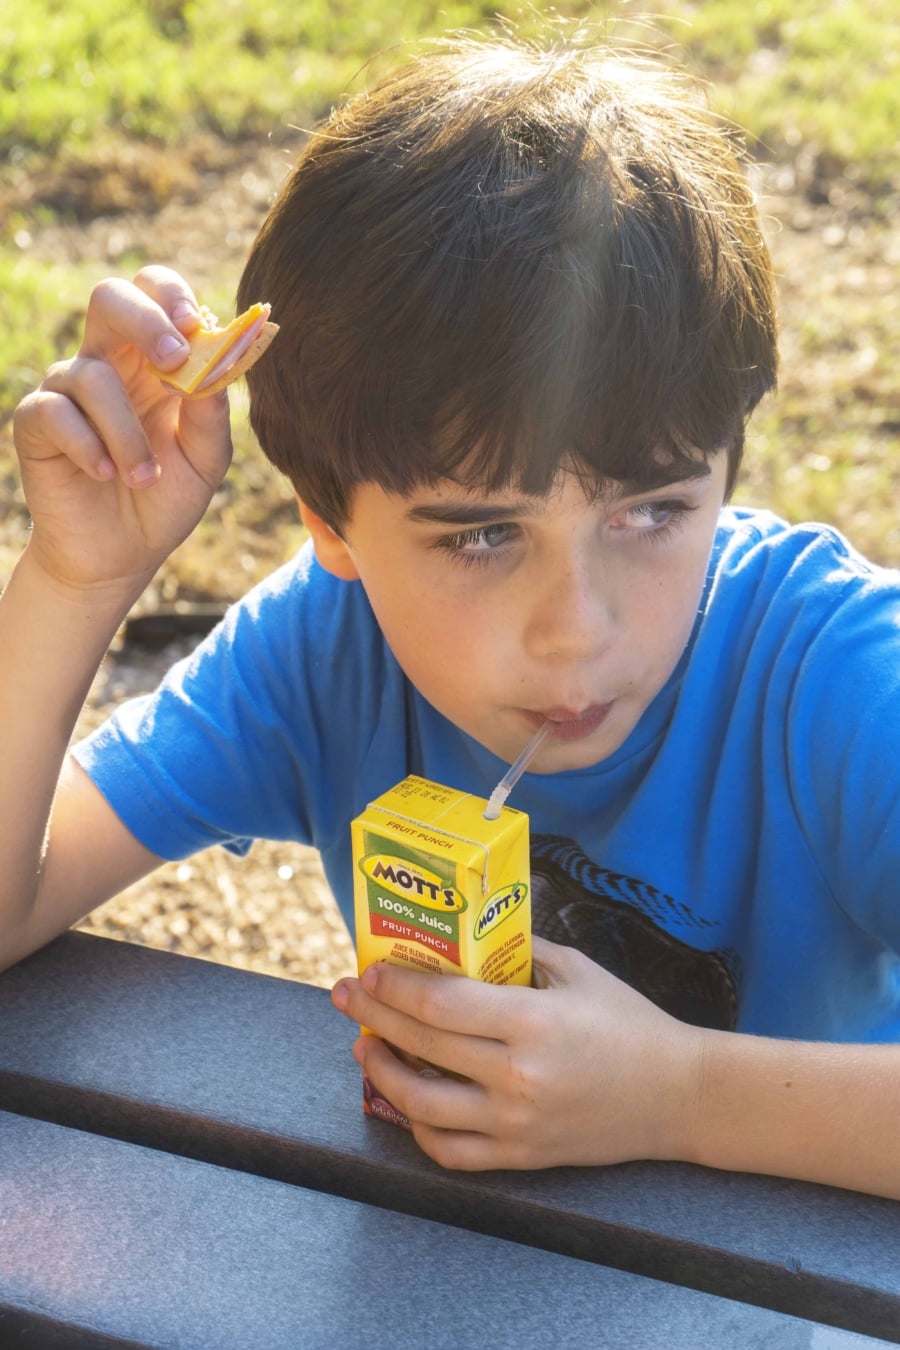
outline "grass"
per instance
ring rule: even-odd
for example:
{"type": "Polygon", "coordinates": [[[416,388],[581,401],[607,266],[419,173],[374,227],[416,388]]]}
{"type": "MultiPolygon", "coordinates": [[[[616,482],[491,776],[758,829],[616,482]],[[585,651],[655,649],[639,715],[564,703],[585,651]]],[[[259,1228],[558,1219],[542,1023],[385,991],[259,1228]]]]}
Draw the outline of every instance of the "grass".
{"type": "MultiPolygon", "coordinates": [[[[89,286],[111,269],[107,257],[39,260],[31,241],[62,220],[75,230],[95,218],[138,207],[148,210],[147,238],[116,260],[116,270],[128,276],[152,248],[151,214],[175,194],[202,191],[203,175],[236,159],[247,146],[308,122],[404,54],[395,34],[410,42],[457,27],[483,28],[495,11],[491,4],[413,0],[388,8],[379,0],[119,0],[19,0],[0,21],[0,428],[49,362],[74,350],[89,286]]],[[[648,22],[634,5],[612,1],[506,11],[526,32],[564,21],[590,23],[618,37],[661,46],[710,82],[711,103],[746,128],[755,154],[783,169],[813,209],[828,208],[869,236],[889,227],[899,197],[897,139],[900,123],[900,37],[892,0],[657,0],[648,22]]],[[[743,495],[766,500],[787,515],[834,518],[877,557],[900,563],[900,535],[890,507],[900,485],[891,457],[898,421],[895,379],[886,354],[898,350],[900,315],[884,299],[884,284],[868,294],[838,284],[846,250],[837,250],[834,274],[805,277],[806,297],[789,298],[788,371],[780,395],[756,420],[743,495]]],[[[227,522],[246,539],[244,553],[268,566],[271,546],[266,519],[288,520],[285,491],[267,476],[244,433],[233,473],[218,502],[227,522]]],[[[17,497],[7,428],[0,432],[0,482],[7,504],[0,517],[7,539],[21,536],[22,503],[17,497]]],[[[171,575],[200,590],[198,551],[188,546],[171,575]]],[[[203,297],[225,305],[226,294],[203,297]]],[[[208,531],[202,547],[215,554],[208,531]]]]}
{"type": "Polygon", "coordinates": [[[847,173],[873,190],[888,186],[897,175],[897,139],[900,126],[900,37],[893,0],[765,0],[741,7],[732,0],[702,0],[668,11],[682,15],[674,33],[683,32],[684,51],[715,83],[715,104],[751,132],[760,151],[783,158],[801,146],[826,161],[831,171],[847,173]]]}
{"type": "MultiPolygon", "coordinates": [[[[286,121],[317,115],[359,77],[360,69],[378,52],[382,63],[399,59],[398,32],[405,42],[457,27],[483,27],[496,11],[491,3],[415,1],[387,7],[373,0],[235,0],[78,0],[18,0],[14,16],[0,25],[0,161],[33,166],[41,159],[90,152],[99,137],[133,137],[169,147],[203,131],[231,138],[266,135],[286,121]]],[[[672,48],[675,55],[715,81],[714,99],[774,155],[803,143],[858,173],[868,184],[881,185],[896,171],[897,128],[900,123],[900,44],[893,0],[763,0],[751,6],[738,0],[659,0],[646,20],[632,3],[599,3],[505,11],[525,32],[545,29],[554,16],[591,23],[614,34],[672,48]]]]}
{"type": "MultiPolygon", "coordinates": [[[[98,134],[113,130],[164,145],[177,145],[201,130],[232,138],[266,134],[286,118],[320,114],[372,53],[395,46],[398,12],[374,3],[351,4],[321,0],[268,0],[264,7],[255,0],[83,0],[18,0],[15,22],[0,30],[0,151],[20,162],[39,153],[51,153],[63,141],[69,151],[89,148],[98,134]]],[[[409,4],[399,22],[406,39],[444,26],[443,17],[462,24],[481,23],[489,10],[473,3],[442,10],[433,4],[409,4]]]]}

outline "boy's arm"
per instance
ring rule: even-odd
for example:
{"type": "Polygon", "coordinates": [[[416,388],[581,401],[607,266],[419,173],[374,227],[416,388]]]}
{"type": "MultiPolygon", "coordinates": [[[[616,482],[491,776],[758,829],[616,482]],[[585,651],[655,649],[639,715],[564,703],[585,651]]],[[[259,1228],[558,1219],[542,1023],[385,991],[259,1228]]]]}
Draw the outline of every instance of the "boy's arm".
{"type": "Polygon", "coordinates": [[[340,980],[332,994],[336,1007],[377,1034],[359,1039],[353,1052],[380,1092],[411,1119],[419,1144],[442,1165],[468,1170],[610,1163],[650,1159],[687,1161],[712,1167],[777,1175],[851,1188],[900,1199],[900,1046],[806,1044],[696,1028],[679,1022],[576,951],[534,939],[537,989],[492,986],[461,978],[431,976],[378,964],[357,980],[340,980]],[[392,1054],[385,1042],[456,1072],[469,1080],[421,1078],[392,1054]]]}
{"type": "Polygon", "coordinates": [[[156,865],[160,861],[137,842],[76,763],[64,759],[74,723],[92,678],[121,617],[118,606],[108,606],[97,596],[80,604],[49,585],[26,551],[0,602],[0,741],[3,745],[0,790],[0,969],[45,943],[112,894],[156,865]],[[52,829],[47,828],[52,806],[52,829]]]}
{"type": "Polygon", "coordinates": [[[896,1124],[900,1118],[900,1046],[887,1044],[836,1044],[791,1041],[721,1032],[702,1032],[702,1064],[693,1142],[695,1161],[723,1169],[751,1171],[823,1183],[900,1199],[900,1141],[896,1124]]]}
{"type": "Polygon", "coordinates": [[[116,282],[99,286],[91,298],[82,346],[75,359],[52,368],[39,390],[23,402],[15,418],[16,445],[33,526],[29,542],[0,601],[0,913],[0,966],[8,966],[158,862],[123,826],[80,769],[72,765],[60,776],[75,722],[95,672],[120,622],[171,550],[188,535],[202,515],[230,460],[227,404],[221,397],[183,404],[146,371],[148,357],[176,368],[187,350],[170,315],[185,305],[184,331],[196,325],[196,304],[181,279],[164,269],[147,269],[132,286],[116,282]]]}

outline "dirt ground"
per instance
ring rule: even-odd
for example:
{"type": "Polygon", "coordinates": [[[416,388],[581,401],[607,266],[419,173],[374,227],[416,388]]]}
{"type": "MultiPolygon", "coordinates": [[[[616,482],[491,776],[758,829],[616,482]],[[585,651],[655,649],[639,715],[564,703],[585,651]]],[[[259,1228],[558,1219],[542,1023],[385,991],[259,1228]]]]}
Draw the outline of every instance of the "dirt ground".
{"type": "MultiPolygon", "coordinates": [[[[314,852],[294,845],[257,843],[246,859],[235,859],[218,848],[184,863],[169,864],[95,912],[82,926],[89,931],[326,986],[353,967],[352,947],[314,852]]],[[[249,149],[240,162],[211,170],[175,193],[159,212],[125,211],[76,226],[51,226],[35,232],[25,243],[34,258],[106,259],[112,272],[122,272],[122,260],[135,250],[180,269],[201,297],[226,274],[232,287],[249,244],[289,161],[285,152],[265,145],[249,149]]],[[[895,293],[900,254],[900,226],[866,220],[852,191],[839,183],[817,184],[814,167],[760,169],[758,185],[779,278],[785,368],[789,370],[803,353],[806,313],[819,307],[841,303],[841,293],[895,293]]],[[[151,688],[165,668],[187,649],[184,644],[152,653],[121,647],[111,654],[96,680],[78,731],[94,726],[118,701],[151,688]]],[[[835,373],[827,366],[810,372],[807,350],[805,379],[819,379],[826,399],[835,373]]],[[[861,360],[856,350],[846,360],[861,360]]]]}

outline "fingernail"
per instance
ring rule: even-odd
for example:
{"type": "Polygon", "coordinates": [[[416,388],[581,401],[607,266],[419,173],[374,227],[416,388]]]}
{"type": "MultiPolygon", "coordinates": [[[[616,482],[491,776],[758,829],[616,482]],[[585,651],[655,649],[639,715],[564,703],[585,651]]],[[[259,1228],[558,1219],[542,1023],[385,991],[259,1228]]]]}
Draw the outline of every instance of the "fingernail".
{"type": "Polygon", "coordinates": [[[345,984],[339,983],[332,988],[332,1002],[337,1009],[342,1011],[346,1010],[349,1000],[349,993],[345,984]]]}
{"type": "Polygon", "coordinates": [[[360,981],[365,989],[370,993],[374,993],[378,982],[378,971],[377,966],[373,965],[367,968],[360,977],[360,981]]]}
{"type": "Polygon", "coordinates": [[[137,487],[149,486],[156,482],[160,474],[159,465],[154,461],[146,461],[132,468],[128,475],[128,480],[131,485],[137,487]]]}
{"type": "Polygon", "coordinates": [[[166,360],[177,352],[183,351],[188,345],[183,338],[176,337],[170,334],[165,334],[158,342],[156,346],[156,351],[157,359],[162,360],[166,360]]]}
{"type": "Polygon", "coordinates": [[[176,303],[171,312],[171,317],[175,322],[189,318],[199,318],[199,312],[197,308],[187,300],[181,300],[176,303]]]}

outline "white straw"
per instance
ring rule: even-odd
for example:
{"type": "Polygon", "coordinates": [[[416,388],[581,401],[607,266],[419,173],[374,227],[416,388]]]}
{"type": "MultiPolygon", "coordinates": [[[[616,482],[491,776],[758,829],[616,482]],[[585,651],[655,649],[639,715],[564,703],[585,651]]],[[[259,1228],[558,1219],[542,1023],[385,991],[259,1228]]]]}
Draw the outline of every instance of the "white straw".
{"type": "Polygon", "coordinates": [[[546,738],[553,728],[553,721],[547,720],[542,725],[517,758],[500,781],[491,794],[483,818],[493,820],[499,817],[500,811],[511,791],[522,775],[546,738]]]}

